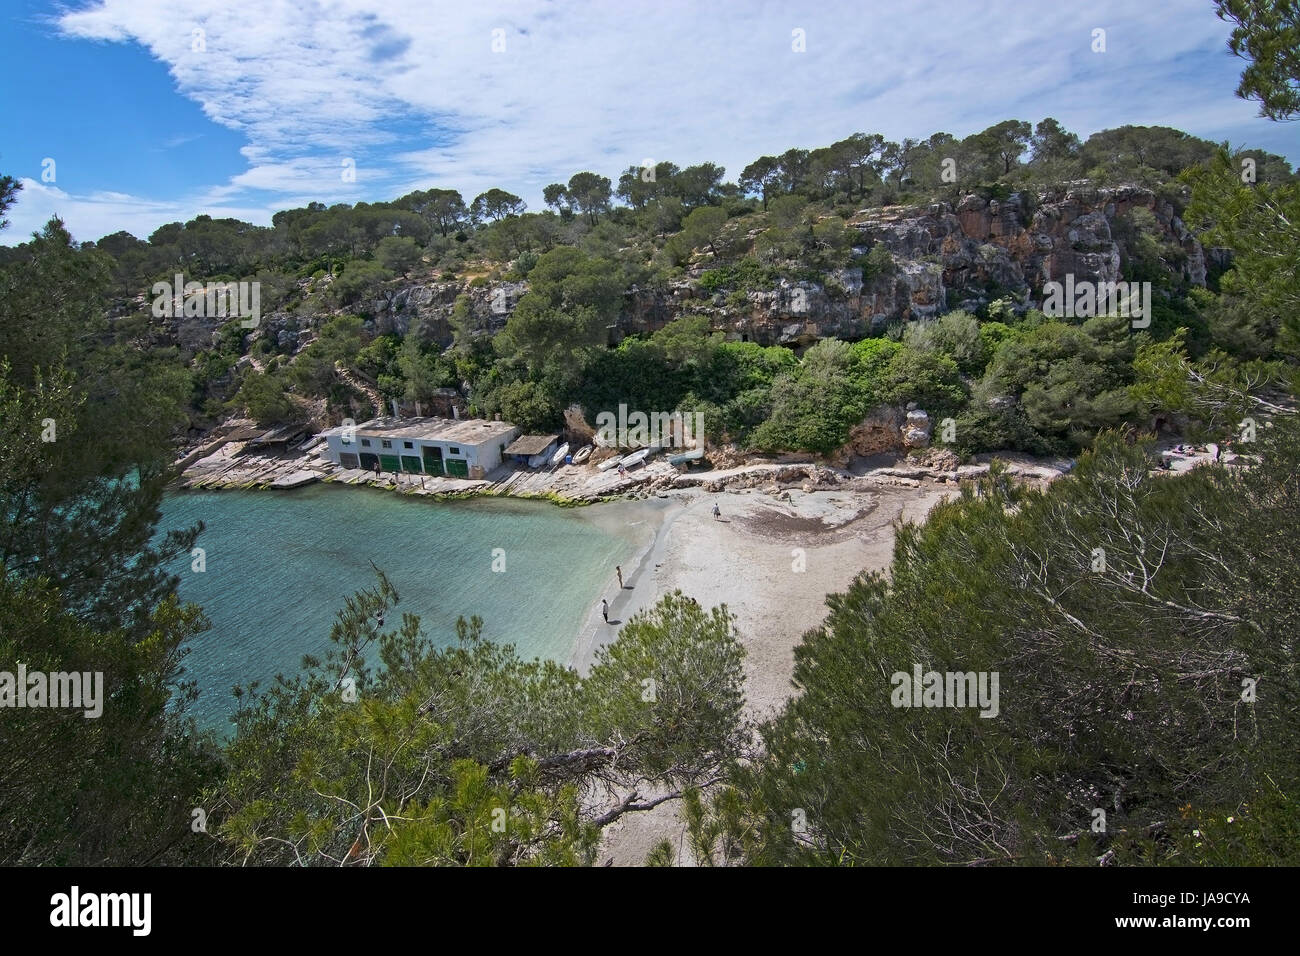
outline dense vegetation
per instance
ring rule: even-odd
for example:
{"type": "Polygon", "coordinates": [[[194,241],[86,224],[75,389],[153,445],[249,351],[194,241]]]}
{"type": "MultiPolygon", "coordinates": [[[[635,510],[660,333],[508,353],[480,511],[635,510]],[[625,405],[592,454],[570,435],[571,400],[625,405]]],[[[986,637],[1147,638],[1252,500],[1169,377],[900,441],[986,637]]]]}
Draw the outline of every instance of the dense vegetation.
{"type": "MultiPolygon", "coordinates": [[[[608,345],[628,289],[663,290],[689,272],[699,285],[744,314],[751,293],[770,291],[780,280],[808,280],[835,294],[837,269],[859,269],[867,283],[895,268],[884,245],[863,246],[849,222],[863,207],[1017,195],[1029,212],[1038,193],[1082,177],[1098,185],[1136,183],[1153,189],[1213,241],[1231,247],[1229,231],[1251,228],[1211,209],[1226,187],[1218,171],[1253,161],[1258,216],[1272,216],[1294,196],[1296,180],[1284,159],[1252,149],[1225,158],[1213,144],[1165,127],[1118,127],[1081,140],[1050,118],[1036,124],[1008,120],[960,140],[946,133],[896,143],[857,133],[829,146],[758,158],[730,182],[716,164],[628,169],[616,182],[588,171],[546,189],[547,210],[534,213],[519,197],[495,188],[467,201],[453,189],[421,190],[390,202],[310,206],[276,213],[271,228],[206,217],[161,227],[145,242],[121,232],[75,250],[109,277],[100,284],[120,339],[170,350],[176,374],[189,376],[189,424],[203,428],[229,412],[247,412],[265,424],[311,419],[322,425],[371,408],[356,382],[369,382],[383,400],[427,401],[442,388],[462,388],[474,414],[500,415],[530,431],[560,427],[568,407],[581,404],[589,420],[621,401],[642,409],[703,411],[710,438],[761,451],[831,452],[845,444],[852,426],[881,404],[917,403],[935,418],[956,417],[959,450],[1078,451],[1101,428],[1148,422],[1155,410],[1140,402],[1139,350],[1176,334],[1189,357],[1223,363],[1260,362],[1264,388],[1285,378],[1297,344],[1280,326],[1290,304],[1283,297],[1246,305],[1212,268],[1209,290],[1188,286],[1178,268],[1184,253],[1141,207],[1115,219],[1126,279],[1152,282],[1157,291],[1152,328],[1136,336],[1115,322],[1049,319],[992,287],[979,307],[888,330],[851,348],[823,342],[798,359],[790,350],[722,340],[715,321],[689,314],[657,333],[608,345]],[[180,271],[195,281],[259,281],[263,313],[290,313],[303,332],[285,336],[228,322],[211,345],[179,352],[150,315],[148,288],[180,271]],[[468,294],[456,303],[450,348],[416,322],[405,336],[378,333],[373,312],[417,278],[468,280],[470,290],[514,279],[529,283],[502,332],[492,336],[473,319],[468,294]]],[[[0,253],[11,264],[37,261],[43,247],[36,241],[0,253]]],[[[1230,276],[1272,269],[1271,253],[1237,264],[1230,276]]]]}
{"type": "Polygon", "coordinates": [[[923,528],[909,528],[899,537],[890,576],[866,575],[830,603],[830,615],[797,651],[796,682],[802,692],[764,732],[768,761],[741,776],[748,815],[731,821],[717,849],[768,863],[891,864],[1086,863],[1103,855],[1117,863],[1295,863],[1300,829],[1297,751],[1296,571],[1293,536],[1300,519],[1300,431],[1290,419],[1260,441],[1258,464],[1250,470],[1200,469],[1175,481],[1150,473],[1150,457],[1142,447],[1109,434],[1047,493],[1026,492],[995,476],[959,500],[936,507],[923,528]],[[913,709],[892,705],[890,675],[917,666],[926,671],[999,673],[1000,707],[994,720],[963,706],[913,709]],[[808,829],[791,828],[797,811],[808,829]]]}
{"type": "MultiPolygon", "coordinates": [[[[527,213],[518,197],[491,189],[468,203],[450,189],[418,192],[393,203],[284,211],[269,230],[202,217],[140,241],[124,234],[78,245],[57,220],[0,261],[0,668],[103,671],[108,699],[96,721],[59,709],[7,709],[0,725],[0,861],[7,863],[590,864],[603,827],[665,799],[680,799],[695,859],[703,863],[1299,863],[1295,532],[1300,516],[1300,427],[1293,412],[1300,328],[1300,185],[1276,156],[1232,154],[1173,130],[1121,127],[1080,142],[1054,123],[1006,122],[974,136],[892,144],[871,135],[755,161],[730,185],[715,165],[627,172],[617,183],[588,172],[545,190],[550,212],[527,213]],[[186,719],[185,645],[204,633],[201,609],[179,604],[171,562],[185,557],[203,529],[153,535],[178,435],[233,402],[270,420],[299,414],[306,399],[347,402],[340,364],[408,398],[467,380],[478,408],[546,424],[572,401],[708,409],[725,435],[756,447],[833,451],[871,406],[912,401],[956,418],[964,447],[1086,448],[1074,472],[1041,492],[1014,486],[1000,471],[899,535],[891,574],[859,577],[797,652],[798,696],[753,739],[742,721],[741,643],[730,614],[675,593],[627,623],[586,677],[490,643],[490,622],[461,621],[454,646],[439,651],[413,615],[393,621],[399,597],[382,574],[339,613],[329,654],[267,688],[240,688],[235,738],[221,746],[186,719]],[[629,284],[667,281],[695,257],[712,257],[700,281],[726,295],[850,262],[844,215],[865,204],[940,198],[976,188],[997,195],[1080,175],[1186,191],[1185,220],[1232,258],[1206,291],[1168,286],[1152,328],[1136,335],[1113,320],[1056,321],[1001,300],[875,339],[820,342],[805,353],[720,340],[699,317],[608,349],[602,334],[629,284]],[[254,370],[232,373],[250,343],[231,322],[210,349],[186,355],[126,301],[178,267],[199,278],[260,278],[268,308],[337,309],[302,350],[253,338],[254,370]],[[465,324],[450,352],[374,334],[348,309],[417,268],[460,274],[485,265],[487,274],[531,283],[504,332],[490,341],[465,324]],[[896,708],[889,676],[922,669],[1000,673],[999,717],[970,708],[896,708]],[[1242,465],[1154,475],[1145,430],[1126,427],[1154,416],[1174,419],[1189,435],[1237,436],[1242,465]],[[941,178],[943,158],[965,171],[956,185],[941,178]],[[1256,159],[1256,180],[1243,180],[1241,159],[1256,159]]],[[[1238,24],[1232,47],[1252,62],[1241,87],[1275,118],[1296,113],[1295,25],[1270,4],[1223,0],[1219,13],[1238,24]]],[[[1163,276],[1135,221],[1133,275],[1163,276]]],[[[18,184],[0,176],[0,228],[18,184]]],[[[890,268],[872,249],[863,270],[890,268]]]]}

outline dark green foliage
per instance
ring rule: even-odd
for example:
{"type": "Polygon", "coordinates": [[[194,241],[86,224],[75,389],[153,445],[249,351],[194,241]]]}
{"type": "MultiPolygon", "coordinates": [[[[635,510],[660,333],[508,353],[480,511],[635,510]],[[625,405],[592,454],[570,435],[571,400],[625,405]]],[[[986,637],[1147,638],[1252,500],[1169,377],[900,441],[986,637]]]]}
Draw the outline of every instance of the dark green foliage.
{"type": "Polygon", "coordinates": [[[797,651],[797,696],[765,733],[769,757],[748,786],[765,835],[756,862],[884,863],[1087,862],[1108,848],[1120,862],[1271,863],[1295,860],[1297,753],[1296,569],[1292,538],[1300,513],[1295,474],[1300,465],[1300,429],[1281,420],[1257,449],[1260,465],[1248,471],[1209,467],[1175,479],[1151,475],[1146,451],[1110,435],[1044,494],[1015,490],[995,474],[974,494],[934,510],[924,526],[900,532],[890,576],[866,575],[830,603],[830,617],[797,651]],[[914,667],[943,672],[1000,672],[999,712],[984,719],[975,708],[905,708],[891,704],[891,675],[914,667]],[[791,833],[791,812],[806,814],[808,834],[791,833]],[[1107,813],[1106,833],[1091,832],[1095,808],[1107,813]],[[1196,823],[1218,821],[1195,836],[1196,823]]]}
{"type": "Polygon", "coordinates": [[[707,270],[701,274],[699,281],[700,287],[704,290],[711,293],[723,290],[733,290],[749,292],[770,289],[779,277],[777,273],[761,265],[756,258],[747,257],[725,267],[707,270]]]}
{"type": "Polygon", "coordinates": [[[83,711],[58,708],[6,708],[0,726],[0,749],[6,756],[0,776],[0,862],[10,866],[179,864],[203,859],[208,840],[192,832],[192,808],[201,806],[197,792],[221,772],[215,747],[181,716],[176,704],[192,700],[193,688],[183,685],[173,698],[185,644],[207,627],[197,607],[179,607],[174,598],[165,599],[149,616],[147,640],[117,628],[101,630],[82,622],[63,608],[57,592],[41,581],[12,583],[0,576],[0,669],[14,673],[17,660],[33,671],[102,673],[101,715],[87,719],[83,711]]]}
{"type": "Polygon", "coordinates": [[[1300,224],[1300,183],[1293,179],[1276,185],[1261,181],[1243,182],[1245,157],[1221,149],[1208,166],[1188,173],[1185,177],[1193,186],[1193,199],[1187,210],[1188,222],[1207,231],[1207,241],[1219,243],[1233,250],[1232,268],[1219,279],[1227,303],[1249,312],[1251,322],[1262,322],[1277,330],[1277,347],[1292,358],[1300,354],[1300,224]]]}
{"type": "Polygon", "coordinates": [[[236,736],[227,750],[231,773],[209,802],[224,809],[218,830],[225,860],[241,863],[320,865],[567,865],[592,863],[601,828],[637,808],[620,804],[598,814],[586,798],[605,786],[624,788],[654,784],[677,789],[711,785],[746,741],[740,721],[743,653],[726,607],[707,612],[677,592],[625,623],[616,641],[601,649],[587,679],[550,661],[522,661],[511,648],[484,641],[481,620],[458,621],[456,643],[438,649],[410,613],[388,631],[376,622],[381,611],[392,614],[399,596],[381,574],[378,583],[350,599],[331,632],[332,646],[323,660],[305,659],[304,672],[261,692],[243,692],[236,736]],[[367,665],[372,653],[383,667],[367,665]]]}
{"type": "Polygon", "coordinates": [[[1084,432],[1124,423],[1134,410],[1127,388],[1133,381],[1132,364],[1136,343],[1126,318],[1091,318],[1079,327],[1052,320],[1033,327],[1017,338],[1004,341],[998,348],[974,394],[983,402],[1009,397],[1019,403],[1032,429],[1048,439],[1083,440],[1084,432]]]}
{"type": "Polygon", "coordinates": [[[20,661],[32,672],[102,672],[101,716],[87,719],[80,710],[5,707],[0,724],[0,751],[7,756],[0,777],[0,861],[13,865],[183,863],[197,848],[186,840],[197,790],[218,770],[210,748],[182,718],[192,689],[182,684],[183,645],[204,628],[198,608],[178,606],[169,561],[190,551],[201,526],[154,539],[154,529],[190,382],[175,354],[163,352],[147,356],[120,340],[104,320],[102,296],[111,281],[104,252],[77,247],[56,219],[27,248],[27,260],[0,269],[0,670],[14,674],[20,661]]]}
{"type": "Polygon", "coordinates": [[[754,433],[753,442],[757,448],[774,451],[804,449],[824,453],[832,452],[846,441],[850,428],[864,417],[868,407],[856,385],[853,374],[854,357],[850,345],[834,340],[824,340],[810,348],[798,368],[777,379],[772,385],[772,410],[770,416],[754,433]]]}
{"type": "Polygon", "coordinates": [[[1237,96],[1260,101],[1260,114],[1274,120],[1286,120],[1300,114],[1300,12],[1294,0],[1217,0],[1217,14],[1221,19],[1235,23],[1228,45],[1232,53],[1248,61],[1237,90],[1237,96]]]}
{"type": "Polygon", "coordinates": [[[106,257],[95,250],[79,250],[57,219],[32,244],[30,261],[0,270],[0,401],[6,405],[5,428],[14,432],[1,451],[7,463],[0,471],[0,571],[21,580],[44,575],[61,592],[65,606],[93,625],[147,628],[147,614],[172,588],[172,578],[161,570],[170,556],[189,549],[192,536],[179,535],[155,550],[148,546],[164,487],[170,479],[173,442],[185,422],[184,406],[190,389],[189,377],[173,354],[146,355],[115,339],[104,318],[102,292],[108,283],[106,257]]]}

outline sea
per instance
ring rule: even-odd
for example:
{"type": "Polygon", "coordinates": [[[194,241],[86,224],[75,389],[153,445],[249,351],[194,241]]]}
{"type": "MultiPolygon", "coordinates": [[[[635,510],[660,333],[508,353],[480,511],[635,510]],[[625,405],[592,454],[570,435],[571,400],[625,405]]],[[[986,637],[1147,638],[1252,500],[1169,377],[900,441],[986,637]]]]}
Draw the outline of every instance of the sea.
{"type": "MultiPolygon", "coordinates": [[[[567,665],[588,609],[613,587],[615,565],[628,563],[636,551],[636,538],[616,521],[595,520],[587,513],[616,504],[567,509],[546,502],[491,498],[441,502],[378,490],[323,484],[290,491],[177,492],[164,498],[159,534],[203,521],[201,572],[193,555],[178,561],[169,569],[180,576],[180,598],[202,606],[212,626],[190,643],[183,677],[197,681],[201,696],[191,711],[201,727],[228,736],[235,705],[232,687],[299,672],[303,654],[324,655],[332,622],[348,596],[376,581],[373,566],[385,571],[401,600],[390,613],[389,627],[399,624],[404,611],[420,616],[425,634],[438,646],[454,644],[457,617],[481,616],[486,640],[515,645],[523,658],[549,658],[567,665]]],[[[366,663],[377,666],[377,654],[371,653],[366,663]]]]}

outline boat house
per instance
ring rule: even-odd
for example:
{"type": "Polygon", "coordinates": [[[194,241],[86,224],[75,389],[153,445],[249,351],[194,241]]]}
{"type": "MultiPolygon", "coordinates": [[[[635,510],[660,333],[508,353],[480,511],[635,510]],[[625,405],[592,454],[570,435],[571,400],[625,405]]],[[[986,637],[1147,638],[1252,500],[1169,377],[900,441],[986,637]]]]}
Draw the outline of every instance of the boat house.
{"type": "Polygon", "coordinates": [[[475,419],[415,418],[384,417],[371,420],[352,427],[336,426],[321,433],[328,446],[327,458],[343,467],[464,478],[481,479],[500,465],[507,447],[519,434],[519,428],[507,422],[475,419]]]}
{"type": "Polygon", "coordinates": [[[549,435],[521,435],[504,450],[504,455],[515,462],[524,463],[531,467],[535,468],[545,464],[556,450],[559,437],[556,433],[549,435]]]}

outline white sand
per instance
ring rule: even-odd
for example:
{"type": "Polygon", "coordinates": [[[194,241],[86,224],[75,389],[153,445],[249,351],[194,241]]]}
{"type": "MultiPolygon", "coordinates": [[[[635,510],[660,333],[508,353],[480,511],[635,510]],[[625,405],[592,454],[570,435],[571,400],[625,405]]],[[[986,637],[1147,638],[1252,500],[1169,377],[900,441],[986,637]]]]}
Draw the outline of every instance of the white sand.
{"type": "MultiPolygon", "coordinates": [[[[625,588],[620,591],[612,575],[609,583],[610,625],[602,622],[599,602],[592,608],[571,661],[583,674],[591,667],[597,648],[617,637],[617,625],[676,588],[707,607],[724,604],[736,615],[739,634],[746,651],[746,718],[758,721],[772,715],[793,692],[794,650],[804,634],[824,620],[826,594],[844,591],[861,570],[885,570],[891,562],[896,521],[922,522],[935,502],[956,493],[952,487],[924,486],[915,489],[805,492],[791,489],[786,502],[755,489],[718,493],[674,493],[670,499],[593,506],[592,511],[608,509],[596,519],[659,524],[653,539],[647,527],[634,565],[623,567],[625,588]],[[722,512],[720,521],[711,515],[715,501],[722,512]],[[802,548],[803,572],[794,569],[802,548]]],[[[652,811],[630,814],[609,829],[599,860],[638,866],[654,844],[665,837],[680,846],[682,829],[676,820],[674,801],[652,811]]]]}

